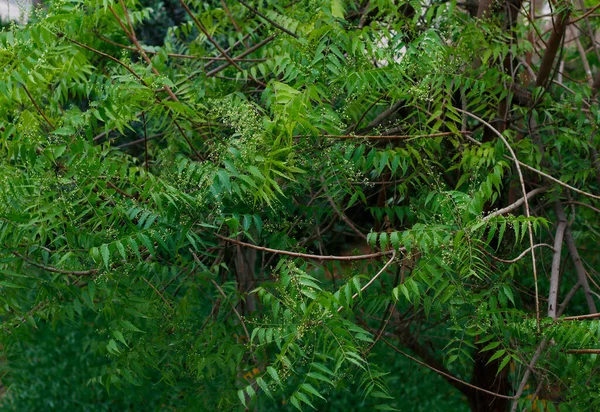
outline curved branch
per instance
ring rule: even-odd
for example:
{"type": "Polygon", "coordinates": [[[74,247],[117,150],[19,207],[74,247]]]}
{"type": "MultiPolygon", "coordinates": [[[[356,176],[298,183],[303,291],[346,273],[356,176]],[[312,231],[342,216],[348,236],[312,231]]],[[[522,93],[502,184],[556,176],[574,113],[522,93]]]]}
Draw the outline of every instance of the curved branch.
{"type": "MultiPolygon", "coordinates": [[[[589,193],[569,185],[550,175],[524,163],[519,161],[518,164],[523,167],[541,176],[559,185],[570,190],[588,197],[600,200],[600,196],[589,193]]],[[[468,135],[466,135],[467,140],[478,145],[482,145],[483,143],[476,140],[468,135]]]]}
{"type": "MultiPolygon", "coordinates": [[[[352,301],[353,300],[361,293],[365,290],[384,272],[391,264],[395,259],[396,254],[396,250],[395,249],[392,251],[392,255],[390,259],[372,279],[360,289],[360,292],[356,292],[352,297],[352,301]]],[[[344,306],[340,306],[337,311],[338,313],[342,311],[344,308],[344,306]]]]}
{"type": "Polygon", "coordinates": [[[29,259],[17,252],[13,252],[14,254],[22,259],[26,262],[31,265],[47,271],[49,272],[68,275],[81,276],[87,276],[92,275],[98,272],[97,268],[84,271],[79,271],[67,270],[59,269],[54,267],[41,264],[29,259]]]}
{"type": "MultiPolygon", "coordinates": [[[[318,255],[316,255],[287,251],[258,246],[248,243],[240,241],[217,234],[214,235],[219,238],[228,242],[247,247],[261,251],[301,258],[316,260],[333,261],[350,261],[367,260],[389,255],[395,253],[395,250],[391,250],[369,254],[353,256],[318,255]]],[[[407,250],[403,247],[397,250],[405,251],[407,250]]]]}
{"type": "Polygon", "coordinates": [[[381,339],[384,343],[398,353],[414,362],[431,370],[446,378],[446,380],[459,390],[464,393],[464,389],[463,386],[498,397],[510,400],[516,399],[516,396],[511,396],[505,395],[491,391],[485,389],[469,383],[456,377],[445,371],[434,367],[410,355],[399,349],[382,337],[381,339]]]}
{"type": "MultiPolygon", "coordinates": [[[[484,217],[482,220],[485,221],[492,219],[494,217],[508,213],[518,208],[525,202],[525,198],[521,198],[512,204],[502,209],[500,209],[484,217]]],[[[544,192],[549,188],[545,187],[535,189],[526,194],[527,201],[529,200],[538,194],[544,192]]]]}
{"type": "Polygon", "coordinates": [[[240,3],[249,10],[275,27],[287,34],[288,34],[296,39],[299,39],[299,36],[298,36],[275,22],[271,19],[267,17],[256,9],[247,4],[246,2],[242,0],[238,0],[239,4],[240,3]]]}
{"type": "MultiPolygon", "coordinates": [[[[484,253],[493,259],[499,262],[506,263],[515,263],[521,259],[528,253],[531,251],[531,247],[530,247],[525,250],[517,257],[513,259],[509,260],[502,259],[495,256],[489,252],[482,248],[480,248],[484,253]]],[[[543,243],[539,244],[537,244],[532,247],[536,248],[541,247],[546,247],[552,249],[550,250],[554,250],[554,249],[551,245],[543,243]]]]}
{"type": "Polygon", "coordinates": [[[368,237],[358,229],[351,220],[347,217],[345,213],[338,208],[333,199],[329,194],[327,190],[324,177],[320,175],[320,179],[323,187],[324,193],[329,203],[339,217],[361,238],[366,241],[368,237]]]}
{"type": "Polygon", "coordinates": [[[514,162],[518,175],[522,191],[525,210],[525,216],[528,218],[527,223],[530,246],[531,246],[532,267],[534,279],[536,312],[536,318],[538,333],[541,329],[540,322],[539,298],[538,281],[536,260],[534,248],[533,229],[529,219],[530,215],[530,210],[523,176],[518,159],[514,151],[504,136],[495,128],[489,123],[472,113],[461,109],[455,108],[455,110],[471,117],[474,119],[479,121],[489,128],[492,132],[500,138],[509,151],[514,162]]]}

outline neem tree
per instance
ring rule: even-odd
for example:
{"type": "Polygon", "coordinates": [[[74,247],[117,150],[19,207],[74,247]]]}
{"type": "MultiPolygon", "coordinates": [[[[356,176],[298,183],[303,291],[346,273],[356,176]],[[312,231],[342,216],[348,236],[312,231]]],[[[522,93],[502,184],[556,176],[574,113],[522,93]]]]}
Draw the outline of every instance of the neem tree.
{"type": "Polygon", "coordinates": [[[519,1],[473,3],[372,1],[179,1],[148,8],[129,0],[48,1],[24,26],[6,28],[0,35],[0,311],[6,408],[56,406],[57,395],[22,383],[37,373],[31,362],[55,365],[44,379],[45,385],[81,378],[89,387],[75,387],[69,402],[103,408],[257,408],[324,408],[356,390],[364,407],[419,409],[447,383],[448,396],[478,412],[562,406],[572,411],[598,408],[598,298],[600,178],[597,92],[600,57],[596,40],[595,3],[555,1],[545,13],[541,5],[519,1]],[[358,242],[373,248],[357,257],[340,245],[358,242]],[[162,42],[153,28],[170,26],[162,42]],[[411,382],[412,372],[428,378],[411,382]]]}

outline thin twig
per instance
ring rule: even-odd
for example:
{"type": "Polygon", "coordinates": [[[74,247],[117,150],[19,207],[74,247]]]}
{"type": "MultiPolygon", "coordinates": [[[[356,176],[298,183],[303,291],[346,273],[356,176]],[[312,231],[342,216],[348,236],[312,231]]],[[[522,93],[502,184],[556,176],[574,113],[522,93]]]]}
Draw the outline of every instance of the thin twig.
{"type": "Polygon", "coordinates": [[[41,264],[29,259],[17,252],[12,252],[17,256],[24,260],[26,262],[31,265],[47,271],[49,272],[69,275],[78,276],[87,276],[92,275],[98,272],[97,268],[84,271],[79,271],[67,270],[59,269],[54,267],[41,264]]]}
{"type": "MultiPolygon", "coordinates": [[[[335,261],[353,261],[374,259],[382,256],[386,256],[396,252],[392,250],[369,254],[353,256],[316,255],[281,250],[258,246],[240,241],[217,234],[214,235],[219,238],[228,242],[247,247],[261,251],[283,255],[314,260],[335,261]]],[[[407,250],[403,247],[397,250],[405,251],[407,250]]]]}
{"type": "Polygon", "coordinates": [[[475,390],[489,394],[500,398],[507,399],[511,400],[516,399],[515,396],[510,396],[490,391],[485,389],[469,383],[458,378],[448,373],[429,365],[426,363],[404,352],[383,338],[381,339],[384,343],[398,353],[414,362],[431,370],[446,378],[459,383],[460,384],[475,390]]]}
{"type": "Polygon", "coordinates": [[[575,320],[579,320],[595,318],[600,318],[600,313],[592,313],[592,314],[573,316],[569,316],[562,318],[562,320],[567,321],[575,320]]]}
{"type": "Polygon", "coordinates": [[[547,342],[546,338],[543,338],[538,347],[532,358],[527,366],[523,377],[515,394],[512,398],[514,401],[511,408],[511,412],[516,412],[518,404],[518,400],[521,396],[524,390],[530,375],[537,362],[542,351],[545,347],[547,342]]]}
{"type": "MultiPolygon", "coordinates": [[[[584,14],[583,15],[578,17],[575,19],[570,20],[568,24],[570,25],[574,24],[583,19],[585,19],[588,17],[595,11],[599,8],[600,8],[600,4],[598,4],[594,6],[584,14]]],[[[594,41],[593,38],[592,41],[594,41]]]]}
{"type": "Polygon", "coordinates": [[[55,127],[53,124],[40,108],[35,100],[25,85],[26,84],[20,83],[27,95],[39,114],[43,117],[47,124],[48,124],[54,131],[55,127]]]}
{"type": "MultiPolygon", "coordinates": [[[[481,220],[487,221],[497,216],[505,214],[511,212],[521,206],[525,202],[524,198],[521,198],[512,204],[504,208],[498,210],[486,216],[481,220]]],[[[528,200],[532,198],[538,194],[544,192],[549,189],[546,186],[541,188],[535,189],[529,192],[526,196],[528,200]]]]}
{"type": "Polygon", "coordinates": [[[170,302],[168,302],[161,292],[150,282],[143,276],[140,277],[155,291],[170,309],[173,309],[173,307],[170,302]]]}
{"type": "MultiPolygon", "coordinates": [[[[237,32],[241,35],[243,34],[239,26],[235,20],[228,7],[225,0],[221,0],[221,4],[229,19],[232,23],[236,31],[237,32]]],[[[242,42],[244,45],[244,47],[248,47],[244,40],[242,38],[242,42]]]]}
{"type": "MultiPolygon", "coordinates": [[[[600,196],[581,190],[559,180],[550,175],[524,163],[519,161],[519,165],[557,184],[570,190],[588,197],[600,200],[600,196]]],[[[482,145],[483,143],[478,141],[470,136],[466,135],[466,139],[478,145],[482,145]]],[[[511,158],[507,156],[507,158],[511,158]]]]}
{"type": "MultiPolygon", "coordinates": [[[[241,53],[237,56],[238,60],[243,57],[254,52],[270,42],[275,39],[276,35],[271,35],[248,49],[241,53]]],[[[221,71],[225,69],[231,65],[231,58],[224,58],[228,61],[222,65],[217,67],[214,69],[206,73],[206,77],[212,77],[221,71]]]]}
{"type": "MultiPolygon", "coordinates": [[[[360,292],[356,292],[352,297],[352,301],[353,300],[361,293],[369,287],[391,264],[395,259],[396,254],[396,250],[395,249],[392,251],[392,255],[389,260],[381,269],[377,274],[370,279],[368,283],[363,286],[360,290],[360,292]]],[[[344,308],[344,306],[340,306],[337,311],[338,313],[342,311],[344,308]]]]}
{"type": "Polygon", "coordinates": [[[577,282],[571,289],[568,293],[563,301],[559,306],[557,313],[558,317],[562,316],[566,308],[566,307],[572,298],[581,286],[579,282],[577,282]]]}
{"type": "Polygon", "coordinates": [[[320,179],[323,186],[324,193],[329,203],[334,210],[343,221],[360,237],[365,240],[367,240],[367,236],[357,228],[351,220],[338,208],[333,199],[328,193],[325,183],[324,177],[320,175],[320,179]]]}
{"type": "MultiPolygon", "coordinates": [[[[487,251],[483,248],[480,248],[481,252],[482,251],[493,259],[500,262],[505,263],[514,263],[518,261],[524,257],[527,253],[530,253],[531,247],[529,247],[520,254],[520,255],[513,259],[509,260],[502,259],[495,256],[487,251]]],[[[539,244],[534,245],[534,248],[542,247],[546,247],[552,249],[550,250],[554,250],[555,249],[551,245],[543,243],[539,244]]]]}
{"type": "MultiPolygon", "coordinates": [[[[565,240],[573,263],[575,267],[579,283],[580,283],[585,295],[586,302],[591,313],[597,312],[594,300],[592,296],[585,269],[581,261],[570,227],[568,225],[565,231],[565,240]]],[[[555,203],[555,212],[558,219],[561,220],[567,221],[562,205],[558,202],[555,203]]]]}
{"type": "Polygon", "coordinates": [[[583,206],[588,208],[592,210],[597,213],[600,213],[600,209],[597,208],[585,203],[577,201],[566,201],[565,204],[573,204],[583,206]]]}
{"type": "Polygon", "coordinates": [[[275,27],[289,35],[297,39],[299,39],[299,37],[295,34],[275,22],[271,19],[267,17],[256,9],[247,4],[246,2],[242,0],[238,0],[239,2],[252,12],[265,20],[275,27]]]}
{"type": "MultiPolygon", "coordinates": [[[[243,328],[247,338],[247,339],[250,344],[250,339],[251,337],[245,323],[243,318],[232,303],[229,300],[227,296],[222,289],[218,284],[218,283],[211,278],[208,278],[211,282],[217,289],[225,300],[228,301],[232,309],[236,315],[240,322],[243,328]]],[[[200,260],[193,250],[189,249],[197,263],[202,264],[200,260]]]]}
{"type": "Polygon", "coordinates": [[[481,122],[500,138],[509,151],[516,167],[520,183],[523,196],[525,211],[525,215],[527,218],[527,224],[530,244],[531,248],[532,266],[534,281],[535,293],[536,315],[537,331],[541,331],[539,303],[539,294],[537,270],[533,234],[533,230],[530,219],[530,211],[524,179],[517,156],[507,140],[500,132],[489,123],[472,113],[461,109],[456,108],[454,109],[465,114],[481,122]]]}
{"type": "MultiPolygon", "coordinates": [[[[412,135],[351,135],[335,135],[327,134],[322,136],[328,138],[345,139],[404,139],[421,138],[425,137],[430,138],[445,136],[450,136],[464,133],[448,132],[441,132],[437,133],[428,134],[412,135]]],[[[463,134],[468,134],[471,132],[466,132],[463,134]]]]}
{"type": "MultiPolygon", "coordinates": [[[[184,0],[179,0],[182,6],[195,24],[202,32],[207,38],[228,61],[232,65],[239,71],[244,74],[244,71],[225,51],[213,38],[208,31],[200,21],[196,17],[185,2],[184,0]]],[[[248,77],[254,81],[262,87],[266,87],[266,84],[256,79],[252,75],[248,73],[248,77]]]]}

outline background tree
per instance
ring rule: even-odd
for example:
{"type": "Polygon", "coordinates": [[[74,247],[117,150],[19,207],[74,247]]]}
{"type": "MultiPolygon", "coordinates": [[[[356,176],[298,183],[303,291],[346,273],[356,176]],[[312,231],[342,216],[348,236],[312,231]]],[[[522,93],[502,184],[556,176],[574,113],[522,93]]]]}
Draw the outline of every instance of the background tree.
{"type": "Polygon", "coordinates": [[[596,82],[600,58],[596,38],[595,4],[558,2],[542,15],[541,5],[522,2],[464,4],[379,1],[227,1],[166,3],[152,10],[135,1],[84,2],[51,2],[25,26],[6,28],[0,35],[0,163],[0,266],[4,407],[15,410],[82,407],[92,409],[326,408],[456,410],[488,411],[546,409],[590,410],[598,407],[598,224],[600,176],[598,153],[596,82]],[[169,27],[159,39],[148,27],[159,20],[169,27]]]}

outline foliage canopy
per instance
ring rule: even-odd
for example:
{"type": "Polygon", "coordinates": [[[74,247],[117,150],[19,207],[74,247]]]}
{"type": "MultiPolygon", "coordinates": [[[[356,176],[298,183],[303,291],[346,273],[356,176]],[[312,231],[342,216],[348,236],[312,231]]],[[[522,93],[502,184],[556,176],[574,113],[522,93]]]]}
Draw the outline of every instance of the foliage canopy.
{"type": "Polygon", "coordinates": [[[134,0],[50,0],[23,26],[12,25],[0,32],[0,305],[4,408],[18,410],[79,407],[96,409],[335,409],[350,402],[357,408],[445,410],[470,407],[472,411],[566,407],[569,411],[600,408],[597,310],[600,177],[597,92],[600,63],[591,3],[554,2],[549,18],[524,1],[459,5],[454,1],[425,2],[313,0],[292,1],[186,1],[144,4],[134,0]],[[57,395],[67,387],[78,387],[69,397],[57,395]],[[34,381],[36,367],[49,373],[34,381]],[[423,380],[406,378],[409,369],[423,380]]]}

